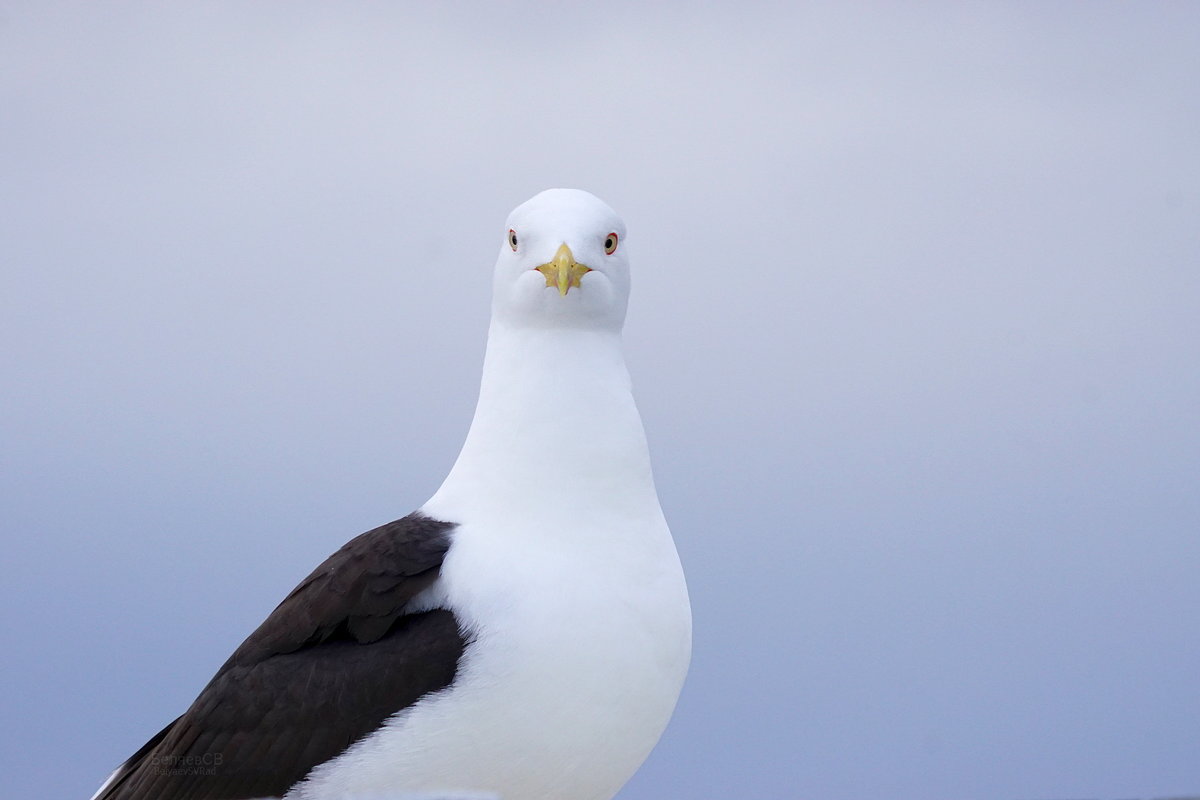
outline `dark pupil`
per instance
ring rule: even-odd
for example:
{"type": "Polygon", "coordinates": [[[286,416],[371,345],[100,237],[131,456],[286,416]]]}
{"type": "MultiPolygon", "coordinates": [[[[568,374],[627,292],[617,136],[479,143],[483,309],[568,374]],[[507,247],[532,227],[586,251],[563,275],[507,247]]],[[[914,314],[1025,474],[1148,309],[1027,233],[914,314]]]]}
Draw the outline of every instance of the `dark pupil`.
{"type": "Polygon", "coordinates": [[[606,247],[611,249],[613,247],[614,243],[611,237],[607,238],[605,243],[606,247]]]}

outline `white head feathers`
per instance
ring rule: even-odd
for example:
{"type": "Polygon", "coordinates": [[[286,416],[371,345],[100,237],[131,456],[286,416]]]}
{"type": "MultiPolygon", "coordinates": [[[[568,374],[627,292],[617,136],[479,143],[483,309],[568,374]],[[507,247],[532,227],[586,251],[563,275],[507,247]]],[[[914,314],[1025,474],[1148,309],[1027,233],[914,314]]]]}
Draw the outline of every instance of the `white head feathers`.
{"type": "Polygon", "coordinates": [[[507,220],[494,275],[493,320],[515,326],[557,326],[620,329],[624,321],[630,289],[630,279],[624,223],[610,207],[588,192],[572,189],[547,189],[516,208],[507,220]]]}

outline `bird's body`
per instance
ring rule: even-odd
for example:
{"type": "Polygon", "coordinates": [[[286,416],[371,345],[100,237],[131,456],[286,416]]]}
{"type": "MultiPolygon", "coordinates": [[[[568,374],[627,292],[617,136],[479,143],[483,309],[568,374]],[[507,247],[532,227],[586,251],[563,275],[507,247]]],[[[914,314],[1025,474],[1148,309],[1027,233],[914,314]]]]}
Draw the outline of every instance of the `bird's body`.
{"type": "Polygon", "coordinates": [[[414,515],[357,538],[315,571],[239,649],[185,716],[117,772],[97,797],[115,800],[276,796],[307,800],[400,793],[487,793],[509,800],[602,800],[612,797],[643,761],[669,720],[686,672],[690,649],[690,612],[682,572],[654,487],[646,444],[622,354],[620,334],[628,292],[628,265],[618,247],[625,228],[609,208],[587,193],[550,189],[514,211],[496,269],[493,314],[477,412],[459,458],[438,492],[414,515]],[[156,779],[153,766],[202,751],[220,752],[224,772],[191,781],[156,779]],[[280,715],[277,725],[257,723],[254,714],[290,702],[313,710],[280,715]],[[325,725],[325,734],[305,740],[305,729],[325,725]],[[259,775],[273,760],[283,764],[274,775],[259,775]]]}

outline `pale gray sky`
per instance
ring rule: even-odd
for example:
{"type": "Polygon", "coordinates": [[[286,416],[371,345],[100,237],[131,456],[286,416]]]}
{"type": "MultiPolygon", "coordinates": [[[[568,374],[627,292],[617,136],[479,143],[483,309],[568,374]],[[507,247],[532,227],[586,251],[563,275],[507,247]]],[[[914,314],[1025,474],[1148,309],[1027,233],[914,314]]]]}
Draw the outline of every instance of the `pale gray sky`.
{"type": "Polygon", "coordinates": [[[1010,799],[1200,794],[1200,6],[1193,4],[638,4],[316,3],[72,4],[0,1],[0,527],[5,553],[0,752],[11,797],[87,797],[112,767],[183,709],[234,647],[314,564],[354,534],[408,512],[431,495],[456,455],[472,411],[487,321],[490,271],[509,209],[544,187],[573,186],[594,191],[626,216],[635,274],[627,347],[665,507],[690,579],[697,635],[692,672],[670,731],[622,799],[766,797],[1010,799]]]}

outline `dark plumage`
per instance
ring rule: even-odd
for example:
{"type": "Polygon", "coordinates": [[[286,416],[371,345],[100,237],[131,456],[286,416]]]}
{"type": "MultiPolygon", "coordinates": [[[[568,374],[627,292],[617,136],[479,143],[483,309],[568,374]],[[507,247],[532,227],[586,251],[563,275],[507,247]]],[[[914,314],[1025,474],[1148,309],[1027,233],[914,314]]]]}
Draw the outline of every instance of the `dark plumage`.
{"type": "Polygon", "coordinates": [[[119,768],[111,785],[98,796],[103,800],[221,800],[281,796],[316,765],[329,760],[380,726],[388,717],[451,683],[467,642],[452,612],[443,608],[408,614],[408,603],[437,578],[454,525],[413,514],[353,538],[302,581],[232,655],[188,709],[119,768]]]}

